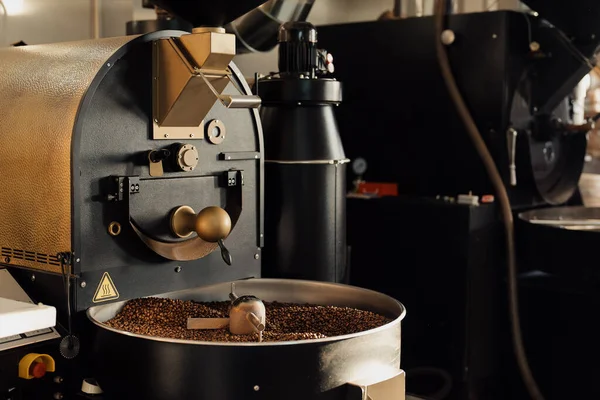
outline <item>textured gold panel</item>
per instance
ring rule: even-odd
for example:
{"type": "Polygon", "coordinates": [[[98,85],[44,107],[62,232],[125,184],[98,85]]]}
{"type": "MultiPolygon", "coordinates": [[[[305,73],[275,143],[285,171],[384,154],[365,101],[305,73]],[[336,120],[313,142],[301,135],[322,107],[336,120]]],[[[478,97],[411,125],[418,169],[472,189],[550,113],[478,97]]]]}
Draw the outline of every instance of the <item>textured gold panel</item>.
{"type": "MultiPolygon", "coordinates": [[[[60,273],[60,266],[39,261],[38,254],[54,256],[58,253],[71,250],[71,144],[73,129],[81,101],[94,77],[112,54],[134,36],[96,40],[0,49],[0,248],[36,254],[36,257],[22,258],[9,257],[9,264],[60,273]]],[[[6,262],[6,255],[0,262],[6,262]]]]}

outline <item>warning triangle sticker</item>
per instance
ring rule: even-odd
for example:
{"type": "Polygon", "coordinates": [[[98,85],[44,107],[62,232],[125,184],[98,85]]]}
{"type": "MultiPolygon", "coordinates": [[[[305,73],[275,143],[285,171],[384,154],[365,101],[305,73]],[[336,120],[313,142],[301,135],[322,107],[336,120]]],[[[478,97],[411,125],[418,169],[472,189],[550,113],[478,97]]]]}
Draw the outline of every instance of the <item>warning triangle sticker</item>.
{"type": "Polygon", "coordinates": [[[118,299],[119,298],[119,294],[113,281],[108,272],[104,272],[96,291],[92,301],[95,303],[118,299]]]}

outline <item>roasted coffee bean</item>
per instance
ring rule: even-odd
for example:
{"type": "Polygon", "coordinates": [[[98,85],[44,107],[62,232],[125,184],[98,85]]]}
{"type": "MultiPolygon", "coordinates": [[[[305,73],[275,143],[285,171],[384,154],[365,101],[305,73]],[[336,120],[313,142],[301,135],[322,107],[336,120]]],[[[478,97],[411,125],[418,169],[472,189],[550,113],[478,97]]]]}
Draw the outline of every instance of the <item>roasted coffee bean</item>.
{"type": "MultiPolygon", "coordinates": [[[[105,323],[110,327],[141,335],[175,339],[205,341],[230,342],[258,342],[258,334],[246,335],[232,335],[227,328],[212,330],[187,330],[187,318],[221,318],[228,317],[229,301],[204,303],[151,297],[129,300],[117,315],[105,323]]],[[[355,333],[373,329],[391,322],[390,319],[372,312],[346,307],[326,306],[311,304],[300,304],[273,302],[265,302],[267,321],[262,341],[290,341],[326,338],[355,333]]]]}

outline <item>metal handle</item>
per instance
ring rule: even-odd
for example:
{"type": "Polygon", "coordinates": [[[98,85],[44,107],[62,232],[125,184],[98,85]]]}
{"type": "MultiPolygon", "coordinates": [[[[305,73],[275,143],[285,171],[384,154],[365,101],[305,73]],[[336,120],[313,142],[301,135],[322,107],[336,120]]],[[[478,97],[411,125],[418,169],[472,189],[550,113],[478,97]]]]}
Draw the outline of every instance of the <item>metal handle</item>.
{"type": "Polygon", "coordinates": [[[508,151],[509,157],[509,162],[510,184],[512,186],[517,186],[516,163],[516,143],[518,132],[513,128],[509,128],[507,132],[508,151]]]}
{"type": "Polygon", "coordinates": [[[188,206],[180,206],[171,213],[171,229],[174,235],[182,238],[189,237],[193,232],[197,233],[198,237],[207,242],[213,243],[217,243],[221,251],[222,258],[227,265],[232,265],[232,257],[225,245],[223,241],[229,234],[232,228],[232,222],[230,216],[224,209],[215,206],[207,207],[202,210],[196,215],[193,209],[188,206]]]}
{"type": "Polygon", "coordinates": [[[257,96],[251,96],[229,95],[222,95],[218,98],[224,106],[228,108],[258,108],[261,104],[261,98],[257,96]]]}
{"type": "MultiPolygon", "coordinates": [[[[205,83],[214,95],[225,107],[230,108],[256,108],[260,106],[261,102],[260,97],[253,95],[221,95],[214,87],[207,78],[203,71],[199,69],[196,69],[196,73],[203,79],[205,83]]],[[[227,75],[226,75],[230,82],[234,82],[232,81],[230,72],[228,71],[227,75]]]]}
{"type": "Polygon", "coordinates": [[[255,315],[254,313],[250,312],[249,311],[246,315],[246,319],[251,323],[258,332],[260,332],[264,331],[265,327],[265,325],[261,322],[260,318],[255,315]]]}

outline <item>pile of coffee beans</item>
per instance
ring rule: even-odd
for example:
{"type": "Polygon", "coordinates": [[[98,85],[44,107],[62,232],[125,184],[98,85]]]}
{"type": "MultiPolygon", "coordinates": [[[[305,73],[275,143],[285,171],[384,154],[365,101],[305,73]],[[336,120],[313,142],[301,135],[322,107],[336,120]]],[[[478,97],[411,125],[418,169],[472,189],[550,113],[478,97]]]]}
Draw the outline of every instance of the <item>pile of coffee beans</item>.
{"type": "MultiPolygon", "coordinates": [[[[230,302],[209,302],[205,303],[152,297],[129,300],[117,315],[105,323],[110,327],[137,334],[166,338],[205,341],[230,342],[258,342],[258,334],[248,335],[232,335],[227,327],[213,330],[187,330],[187,318],[227,318],[230,302]]],[[[299,304],[272,302],[265,302],[267,322],[262,341],[289,341],[326,338],[370,330],[391,322],[389,318],[371,312],[345,307],[325,306],[309,304],[299,304]]]]}

